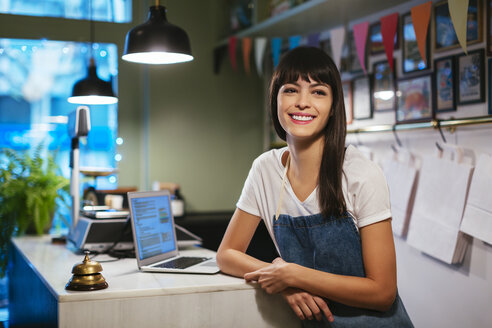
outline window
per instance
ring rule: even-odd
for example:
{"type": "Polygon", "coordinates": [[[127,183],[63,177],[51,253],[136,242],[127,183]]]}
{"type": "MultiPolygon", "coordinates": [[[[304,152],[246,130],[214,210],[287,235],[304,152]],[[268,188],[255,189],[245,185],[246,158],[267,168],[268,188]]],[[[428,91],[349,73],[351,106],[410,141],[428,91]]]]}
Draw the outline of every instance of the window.
{"type": "MultiPolygon", "coordinates": [[[[27,150],[42,142],[49,150],[58,150],[57,161],[66,177],[70,176],[69,160],[71,141],[67,131],[67,115],[76,109],[77,105],[68,103],[67,99],[75,82],[86,76],[89,59],[89,45],[85,43],[39,40],[0,39],[0,146],[21,150],[27,150]]],[[[86,140],[81,140],[80,149],[80,166],[115,168],[118,157],[116,153],[117,125],[117,104],[90,106],[91,129],[86,140]]],[[[93,53],[96,63],[99,77],[107,81],[112,78],[116,84],[117,68],[117,48],[115,44],[93,44],[93,53]]],[[[96,181],[90,179],[81,183],[93,185],[97,182],[97,189],[114,189],[117,185],[116,175],[98,177],[96,181]]]]}
{"type": "MultiPolygon", "coordinates": [[[[91,16],[89,13],[91,1],[85,0],[0,0],[0,13],[21,15],[59,17],[71,19],[84,19],[89,20],[91,16]]],[[[121,23],[131,22],[132,18],[132,0],[92,0],[92,20],[99,21],[121,23]]]]}

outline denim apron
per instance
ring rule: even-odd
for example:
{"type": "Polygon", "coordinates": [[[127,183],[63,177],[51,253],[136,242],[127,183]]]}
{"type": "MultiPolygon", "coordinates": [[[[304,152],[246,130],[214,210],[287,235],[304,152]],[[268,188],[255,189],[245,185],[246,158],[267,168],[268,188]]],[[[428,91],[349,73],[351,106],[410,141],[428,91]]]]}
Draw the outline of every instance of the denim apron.
{"type": "MultiPolygon", "coordinates": [[[[320,214],[306,216],[294,217],[285,214],[279,215],[288,167],[290,162],[288,157],[282,181],[282,187],[273,226],[274,234],[282,259],[286,261],[310,268],[339,275],[365,277],[360,236],[352,217],[347,213],[341,217],[324,217],[320,214]]],[[[337,327],[352,328],[369,327],[373,328],[384,327],[392,328],[401,327],[414,327],[409,317],[400,298],[397,293],[394,303],[388,311],[382,312],[353,307],[325,299],[334,317],[334,322],[330,323],[324,316],[321,322],[314,320],[303,320],[303,327],[337,327]]]]}

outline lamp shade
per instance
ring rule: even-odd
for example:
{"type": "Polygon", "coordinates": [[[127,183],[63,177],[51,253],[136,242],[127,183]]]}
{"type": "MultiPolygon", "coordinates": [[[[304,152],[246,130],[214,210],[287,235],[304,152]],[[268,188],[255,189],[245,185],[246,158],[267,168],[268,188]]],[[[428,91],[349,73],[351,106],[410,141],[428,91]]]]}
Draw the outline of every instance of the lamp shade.
{"type": "Polygon", "coordinates": [[[76,82],[73,88],[72,96],[68,98],[68,102],[78,104],[86,104],[90,105],[105,104],[113,104],[118,102],[118,98],[114,95],[111,82],[107,82],[101,79],[97,75],[97,70],[93,59],[91,57],[91,62],[88,69],[88,75],[86,78],[76,82]]]}
{"type": "Polygon", "coordinates": [[[146,22],[133,28],[127,33],[124,51],[122,59],[126,61],[149,64],[168,64],[192,61],[193,59],[191,52],[190,42],[187,34],[183,29],[168,22],[166,18],[166,7],[158,5],[150,7],[149,16],[146,22]]]}

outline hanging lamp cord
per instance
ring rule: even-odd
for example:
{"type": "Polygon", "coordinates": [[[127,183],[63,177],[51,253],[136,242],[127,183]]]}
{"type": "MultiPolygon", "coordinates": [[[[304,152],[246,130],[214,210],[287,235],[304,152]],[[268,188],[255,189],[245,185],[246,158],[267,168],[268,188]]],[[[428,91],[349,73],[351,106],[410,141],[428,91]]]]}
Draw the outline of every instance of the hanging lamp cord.
{"type": "Polygon", "coordinates": [[[95,39],[95,35],[94,22],[92,18],[92,0],[90,0],[89,3],[89,11],[90,29],[90,57],[92,60],[93,56],[93,44],[95,39]]]}

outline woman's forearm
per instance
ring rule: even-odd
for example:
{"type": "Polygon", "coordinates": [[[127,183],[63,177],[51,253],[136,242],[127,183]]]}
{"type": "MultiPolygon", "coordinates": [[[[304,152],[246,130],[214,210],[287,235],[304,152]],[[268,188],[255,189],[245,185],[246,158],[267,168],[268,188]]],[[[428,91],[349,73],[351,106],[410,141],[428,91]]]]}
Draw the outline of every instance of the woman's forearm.
{"type": "Polygon", "coordinates": [[[240,251],[232,249],[225,249],[221,250],[217,253],[217,263],[222,272],[225,273],[242,278],[244,275],[246,273],[260,269],[271,264],[257,259],[240,251]]]}
{"type": "Polygon", "coordinates": [[[393,304],[396,294],[396,278],[394,283],[389,281],[381,283],[369,277],[361,277],[337,275],[308,268],[295,264],[289,264],[291,270],[289,285],[304,290],[315,295],[319,295],[337,302],[351,306],[371,309],[379,311],[385,311],[393,304]]]}

